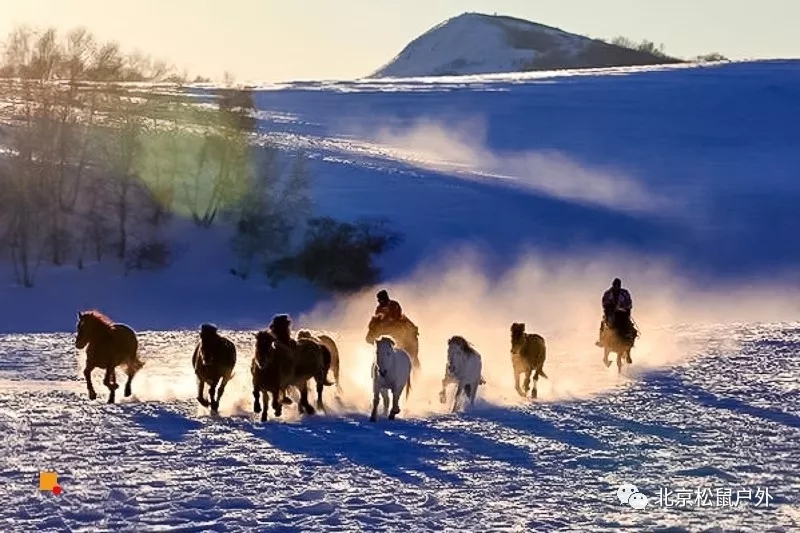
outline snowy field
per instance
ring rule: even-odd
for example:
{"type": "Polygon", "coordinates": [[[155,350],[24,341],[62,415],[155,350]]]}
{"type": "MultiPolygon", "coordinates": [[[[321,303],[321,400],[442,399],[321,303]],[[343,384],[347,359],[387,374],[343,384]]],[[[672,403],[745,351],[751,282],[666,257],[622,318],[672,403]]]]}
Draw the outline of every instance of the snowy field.
{"type": "Polygon", "coordinates": [[[800,168],[800,63],[772,61],[703,68],[625,69],[577,75],[533,75],[437,80],[306,83],[258,92],[264,137],[287,149],[303,148],[314,158],[315,200],[320,211],[342,217],[387,215],[407,240],[383,259],[389,290],[419,327],[423,373],[397,420],[368,423],[370,347],[362,341],[374,303],[374,289],[341,302],[320,302],[316,294],[296,283],[273,291],[212,276],[212,238],[191,250],[171,271],[125,278],[108,272],[102,283],[87,284],[84,271],[45,271],[34,291],[4,286],[0,346],[0,469],[6,500],[0,510],[0,531],[457,531],[797,531],[800,526],[800,308],[794,272],[800,264],[797,173],[800,168]],[[290,406],[280,421],[255,422],[248,382],[254,327],[262,327],[278,312],[291,312],[296,326],[330,331],[342,351],[342,398],[326,389],[327,414],[301,420],[290,406]],[[99,371],[93,379],[100,398],[89,402],[81,375],[83,356],[74,349],[75,311],[93,305],[138,329],[145,367],[133,382],[134,396],[108,406],[99,371]],[[238,346],[238,368],[215,419],[197,405],[190,361],[198,323],[216,321],[238,346]],[[633,293],[635,318],[643,333],[622,376],[603,366],[595,343],[602,292],[616,275],[633,293]],[[437,399],[449,335],[463,334],[482,352],[487,383],[474,407],[454,416],[437,399]],[[509,355],[509,324],[520,321],[547,339],[548,357],[537,403],[515,397],[509,355]],[[619,502],[616,487],[631,482],[650,499],[643,511],[619,502]],[[57,471],[61,495],[37,490],[40,470],[57,471]]]}

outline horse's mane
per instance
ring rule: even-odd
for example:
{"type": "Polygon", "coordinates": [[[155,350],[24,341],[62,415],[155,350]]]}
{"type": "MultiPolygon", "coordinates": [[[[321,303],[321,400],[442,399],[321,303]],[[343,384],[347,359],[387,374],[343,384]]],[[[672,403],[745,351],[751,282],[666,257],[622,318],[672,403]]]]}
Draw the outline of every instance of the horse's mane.
{"type": "Polygon", "coordinates": [[[80,318],[89,318],[100,325],[109,328],[113,327],[116,324],[110,318],[98,310],[94,309],[86,311],[80,313],[80,318]]]}
{"type": "Polygon", "coordinates": [[[448,340],[448,344],[455,343],[464,351],[468,354],[475,355],[478,353],[473,346],[463,337],[459,335],[455,335],[448,340]]]}

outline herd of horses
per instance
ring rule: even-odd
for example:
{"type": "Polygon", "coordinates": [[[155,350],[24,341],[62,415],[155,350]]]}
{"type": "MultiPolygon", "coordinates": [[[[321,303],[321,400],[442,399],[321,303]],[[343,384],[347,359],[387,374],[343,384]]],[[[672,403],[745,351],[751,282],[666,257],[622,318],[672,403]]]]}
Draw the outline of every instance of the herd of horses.
{"type": "MultiPolygon", "coordinates": [[[[324,387],[335,386],[338,393],[342,392],[340,381],[340,354],[334,338],[302,329],[293,337],[291,333],[291,318],[285,314],[277,314],[266,329],[255,332],[255,351],[250,364],[254,413],[261,413],[261,421],[266,422],[270,404],[276,417],[281,417],[283,405],[292,405],[291,391],[299,393],[298,407],[300,414],[311,414],[324,409],[322,399],[324,387]],[[316,391],[316,408],[309,403],[308,385],[313,379],[316,391]]],[[[375,357],[372,365],[373,401],[370,421],[376,421],[379,401],[382,397],[384,416],[392,420],[400,412],[399,401],[404,390],[407,399],[412,386],[413,377],[419,370],[419,329],[406,317],[399,321],[386,321],[375,315],[368,324],[365,342],[375,346],[375,357]],[[390,411],[389,390],[393,396],[390,411]]],[[[105,370],[103,383],[109,390],[108,403],[114,403],[117,388],[116,369],[122,367],[127,377],[123,396],[131,397],[133,377],[145,366],[139,355],[139,343],[135,331],[128,325],[115,322],[97,310],[78,312],[76,349],[86,348],[86,365],[83,371],[90,400],[98,397],[91,380],[91,372],[97,368],[105,370]]],[[[221,335],[214,324],[202,324],[191,361],[197,380],[197,402],[216,413],[226,386],[232,378],[237,359],[237,348],[231,340],[221,335]],[[207,385],[209,396],[204,395],[207,385]]],[[[520,396],[536,398],[538,379],[548,377],[544,370],[547,350],[545,339],[539,334],[526,332],[525,323],[513,323],[510,328],[510,350],[515,389],[520,396]]],[[[473,404],[479,387],[483,383],[481,354],[463,337],[456,334],[447,341],[448,354],[439,400],[445,404],[447,385],[457,384],[452,408],[455,412],[462,395],[473,404]]],[[[601,338],[606,366],[610,366],[609,353],[616,353],[618,372],[622,370],[623,362],[631,363],[630,353],[637,335],[635,327],[627,330],[615,325],[621,323],[612,317],[601,338]]]]}

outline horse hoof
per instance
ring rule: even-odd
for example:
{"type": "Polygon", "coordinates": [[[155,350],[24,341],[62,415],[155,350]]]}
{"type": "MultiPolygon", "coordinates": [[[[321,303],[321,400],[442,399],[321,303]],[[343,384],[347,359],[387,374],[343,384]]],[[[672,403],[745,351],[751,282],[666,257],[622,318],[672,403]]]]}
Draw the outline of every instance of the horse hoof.
{"type": "Polygon", "coordinates": [[[261,406],[259,404],[255,404],[254,407],[254,413],[260,413],[261,411],[261,406]]]}
{"type": "Polygon", "coordinates": [[[389,419],[387,420],[394,420],[396,415],[394,414],[396,413],[390,413],[387,418],[389,419]]]}
{"type": "Polygon", "coordinates": [[[132,392],[130,388],[126,388],[124,392],[124,397],[130,397],[132,394],[132,392]]]}
{"type": "Polygon", "coordinates": [[[376,423],[377,417],[374,415],[372,415],[369,420],[369,421],[374,423],[375,421],[376,423]]]}
{"type": "Polygon", "coordinates": [[[632,364],[632,360],[630,356],[629,355],[626,359],[628,364],[632,364]]]}
{"type": "Polygon", "coordinates": [[[606,367],[606,368],[610,367],[612,363],[611,362],[610,360],[605,360],[603,361],[606,367]]]}
{"type": "Polygon", "coordinates": [[[211,402],[211,403],[210,407],[212,412],[218,412],[219,404],[218,402],[211,402]]]}
{"type": "Polygon", "coordinates": [[[114,396],[110,395],[107,401],[107,404],[113,404],[115,403],[115,399],[114,396]]]}
{"type": "Polygon", "coordinates": [[[264,423],[267,421],[267,416],[266,411],[264,411],[261,416],[260,419],[261,422],[264,423]]]}
{"type": "Polygon", "coordinates": [[[439,396],[440,403],[444,404],[445,402],[446,404],[446,394],[443,392],[441,392],[439,396]]]}
{"type": "Polygon", "coordinates": [[[96,400],[97,396],[96,392],[92,391],[88,393],[88,396],[90,400],[96,400]]]}
{"type": "Polygon", "coordinates": [[[294,402],[293,401],[292,399],[288,397],[284,397],[283,399],[282,397],[281,403],[284,405],[290,405],[294,402]]]}

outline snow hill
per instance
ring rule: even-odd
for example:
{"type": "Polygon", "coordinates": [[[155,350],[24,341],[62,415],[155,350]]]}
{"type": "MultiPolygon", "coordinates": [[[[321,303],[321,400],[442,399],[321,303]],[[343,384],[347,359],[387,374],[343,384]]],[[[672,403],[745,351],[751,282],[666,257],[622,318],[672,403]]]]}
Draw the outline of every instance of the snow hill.
{"type": "Polygon", "coordinates": [[[369,77],[412,77],[531,71],[664,64],[678,63],[678,60],[660,57],[649,53],[625,48],[525,20],[504,16],[494,16],[477,13],[464,13],[434,27],[412,41],[392,60],[369,77]]]}
{"type": "Polygon", "coordinates": [[[348,219],[366,215],[386,215],[407,239],[381,260],[388,289],[420,327],[421,374],[396,421],[369,422],[371,347],[364,342],[365,324],[374,308],[377,288],[331,303],[299,282],[270,289],[256,275],[245,282],[228,274],[231,259],[223,228],[198,230],[176,215],[171,237],[182,249],[172,268],[124,277],[112,264],[41,268],[34,289],[0,286],[0,485],[6,504],[0,507],[0,532],[189,531],[546,531],[550,532],[697,531],[797,532],[800,528],[800,305],[796,273],[800,265],[799,219],[800,61],[776,61],[705,67],[646,67],[438,79],[301,83],[257,92],[261,138],[287,151],[302,149],[310,156],[317,212],[348,219]],[[291,313],[295,325],[332,333],[341,351],[343,396],[325,390],[327,413],[301,420],[292,406],[263,424],[254,418],[248,371],[253,352],[253,331],[279,312],[291,313]],[[138,329],[144,368],[133,381],[133,396],[108,406],[100,372],[92,376],[99,398],[89,401],[81,373],[85,356],[74,349],[75,310],[93,305],[138,329]],[[191,358],[200,322],[215,321],[238,348],[236,371],[215,418],[198,405],[191,358]],[[641,336],[622,375],[602,364],[596,338],[602,292],[617,275],[631,291],[641,336]],[[486,386],[479,388],[477,405],[454,415],[438,398],[449,336],[464,335],[482,354],[486,386]],[[546,338],[548,352],[537,402],[517,397],[511,380],[509,326],[517,320],[546,338]],[[630,482],[650,499],[644,511],[619,502],[617,488],[630,482]],[[56,471],[62,495],[37,490],[41,470],[56,471]]]}

